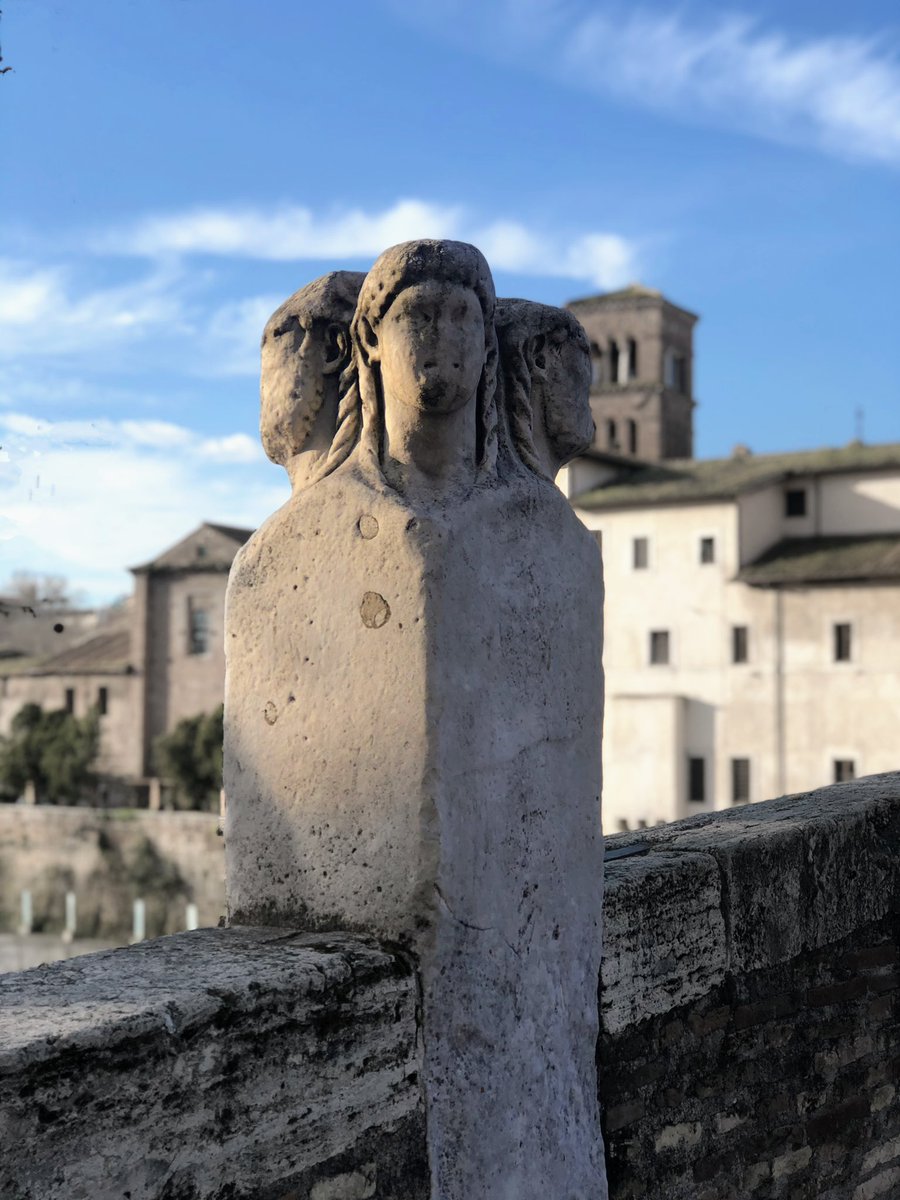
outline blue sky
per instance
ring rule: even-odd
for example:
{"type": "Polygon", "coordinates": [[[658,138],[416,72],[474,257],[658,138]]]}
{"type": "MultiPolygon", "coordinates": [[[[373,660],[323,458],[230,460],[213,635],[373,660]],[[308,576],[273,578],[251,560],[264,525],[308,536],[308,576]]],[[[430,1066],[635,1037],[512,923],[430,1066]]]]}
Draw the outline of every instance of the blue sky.
{"type": "Polygon", "coordinates": [[[257,447],[258,339],[266,317],[286,295],[335,265],[364,269],[385,246],[413,236],[456,236],[479,243],[493,264],[498,291],[555,303],[638,279],[698,313],[696,452],[712,457],[743,441],[759,452],[846,443],[861,405],[867,442],[900,440],[897,283],[900,261],[900,9],[885,0],[850,7],[827,0],[621,4],[595,0],[381,0],[328,5],[279,0],[5,0],[0,30],[7,74],[0,77],[0,136],[4,152],[0,212],[0,584],[16,568],[63,573],[95,601],[131,590],[125,567],[147,559],[204,519],[254,526],[287,496],[286,480],[257,447]]]}

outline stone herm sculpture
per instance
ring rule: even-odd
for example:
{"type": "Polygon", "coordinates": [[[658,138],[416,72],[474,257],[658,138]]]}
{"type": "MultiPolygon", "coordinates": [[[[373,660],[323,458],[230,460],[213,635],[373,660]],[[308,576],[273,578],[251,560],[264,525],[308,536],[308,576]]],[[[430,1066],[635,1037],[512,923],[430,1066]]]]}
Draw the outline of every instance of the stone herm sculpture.
{"type": "Polygon", "coordinates": [[[569,316],[517,301],[500,303],[503,387],[498,391],[498,314],[489,267],[476,248],[451,241],[418,241],[386,250],[360,287],[331,447],[314,475],[249,541],[235,561],[228,591],[225,773],[229,918],[233,922],[366,931],[405,945],[418,962],[423,1007],[422,1082],[434,1200],[605,1197],[594,1057],[601,930],[602,842],[600,829],[601,627],[602,584],[598,548],[549,479],[556,464],[590,440],[584,346],[569,316]]]}

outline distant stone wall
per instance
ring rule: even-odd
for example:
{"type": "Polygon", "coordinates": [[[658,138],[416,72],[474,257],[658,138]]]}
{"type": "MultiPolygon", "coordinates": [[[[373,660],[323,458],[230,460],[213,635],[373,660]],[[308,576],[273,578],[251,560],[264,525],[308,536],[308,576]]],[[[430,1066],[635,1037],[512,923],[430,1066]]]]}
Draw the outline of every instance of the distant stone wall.
{"type": "Polygon", "coordinates": [[[37,932],[57,933],[64,927],[66,891],[73,890],[77,897],[78,934],[83,937],[111,937],[130,932],[133,899],[144,898],[148,937],[185,929],[185,904],[197,903],[200,925],[215,925],[224,911],[224,857],[217,816],[209,813],[133,810],[106,810],[84,807],[0,805],[0,932],[13,932],[18,928],[21,890],[30,890],[37,932]]]}
{"type": "MultiPolygon", "coordinates": [[[[637,842],[646,852],[608,862],[599,1057],[611,1200],[886,1200],[900,1194],[900,973],[898,965],[900,878],[900,775],[894,773],[692,820],[608,842],[612,851],[637,842]]],[[[46,1200],[130,1193],[132,1200],[273,1200],[290,1196],[311,1200],[424,1200],[429,1194],[417,1069],[420,1049],[414,974],[404,955],[365,938],[277,930],[208,930],[0,978],[0,1143],[18,1148],[0,1159],[0,1195],[46,1200]]]]}
{"type": "MultiPolygon", "coordinates": [[[[648,854],[608,863],[606,885],[607,943],[601,995],[604,1031],[600,1046],[601,1095],[604,1103],[610,1194],[620,1200],[657,1196],[672,1200],[775,1200],[873,1200],[900,1195],[900,972],[898,968],[898,901],[900,897],[900,775],[891,774],[690,820],[640,834],[648,854]]],[[[610,850],[638,840],[624,835],[608,840],[610,850]]]]}

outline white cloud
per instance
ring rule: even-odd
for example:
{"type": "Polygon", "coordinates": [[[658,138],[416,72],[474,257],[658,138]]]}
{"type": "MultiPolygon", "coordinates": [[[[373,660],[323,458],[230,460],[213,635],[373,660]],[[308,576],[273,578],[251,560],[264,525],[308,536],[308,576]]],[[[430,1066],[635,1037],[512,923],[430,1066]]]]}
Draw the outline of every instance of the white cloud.
{"type": "MultiPolygon", "coordinates": [[[[350,259],[372,259],[391,244],[419,237],[454,238],[479,245],[495,269],[540,276],[576,279],[602,288],[623,285],[637,274],[638,246],[632,241],[609,230],[570,234],[533,228],[509,219],[485,223],[461,206],[444,206],[417,199],[405,199],[384,210],[370,213],[357,208],[338,215],[316,214],[301,205],[274,209],[205,209],[144,218],[128,229],[104,237],[96,246],[103,251],[152,256],[197,254],[279,261],[300,260],[334,262],[350,259]]],[[[243,308],[232,305],[231,320],[252,314],[254,321],[259,313],[251,307],[259,301],[246,301],[243,308]]]]}
{"type": "Polygon", "coordinates": [[[287,485],[275,468],[260,465],[266,460],[251,438],[241,433],[208,439],[186,428],[155,421],[37,421],[21,413],[0,414],[0,438],[10,461],[0,461],[0,491],[4,521],[0,530],[5,567],[58,572],[96,599],[108,599],[131,589],[126,567],[150,558],[205,520],[254,527],[287,497],[287,485]]]}
{"type": "Polygon", "coordinates": [[[896,37],[799,36],[766,26],[754,16],[733,11],[693,19],[669,7],[577,0],[510,0],[490,6],[478,0],[435,0],[426,6],[396,0],[392,6],[409,20],[429,27],[450,39],[559,78],[571,87],[606,94],[689,121],[736,129],[784,142],[812,146],[840,156],[900,165],[900,65],[896,37]]]}
{"type": "Polygon", "coordinates": [[[70,268],[35,266],[9,259],[0,261],[0,332],[7,357],[51,357],[100,351],[109,345],[142,337],[153,332],[178,330],[185,321],[184,300],[177,268],[162,265],[135,280],[113,286],[80,289],[70,268]]]}

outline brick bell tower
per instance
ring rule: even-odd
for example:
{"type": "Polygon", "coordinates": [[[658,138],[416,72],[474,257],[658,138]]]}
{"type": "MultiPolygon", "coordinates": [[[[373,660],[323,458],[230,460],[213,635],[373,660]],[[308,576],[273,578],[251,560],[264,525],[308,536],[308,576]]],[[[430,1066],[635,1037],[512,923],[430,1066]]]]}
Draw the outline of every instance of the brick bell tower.
{"type": "Polygon", "coordinates": [[[621,290],[575,300],[565,305],[584,327],[590,341],[593,369],[591,404],[597,430],[592,449],[650,461],[693,457],[693,328],[699,317],[669,301],[658,291],[634,283],[621,290]]]}

